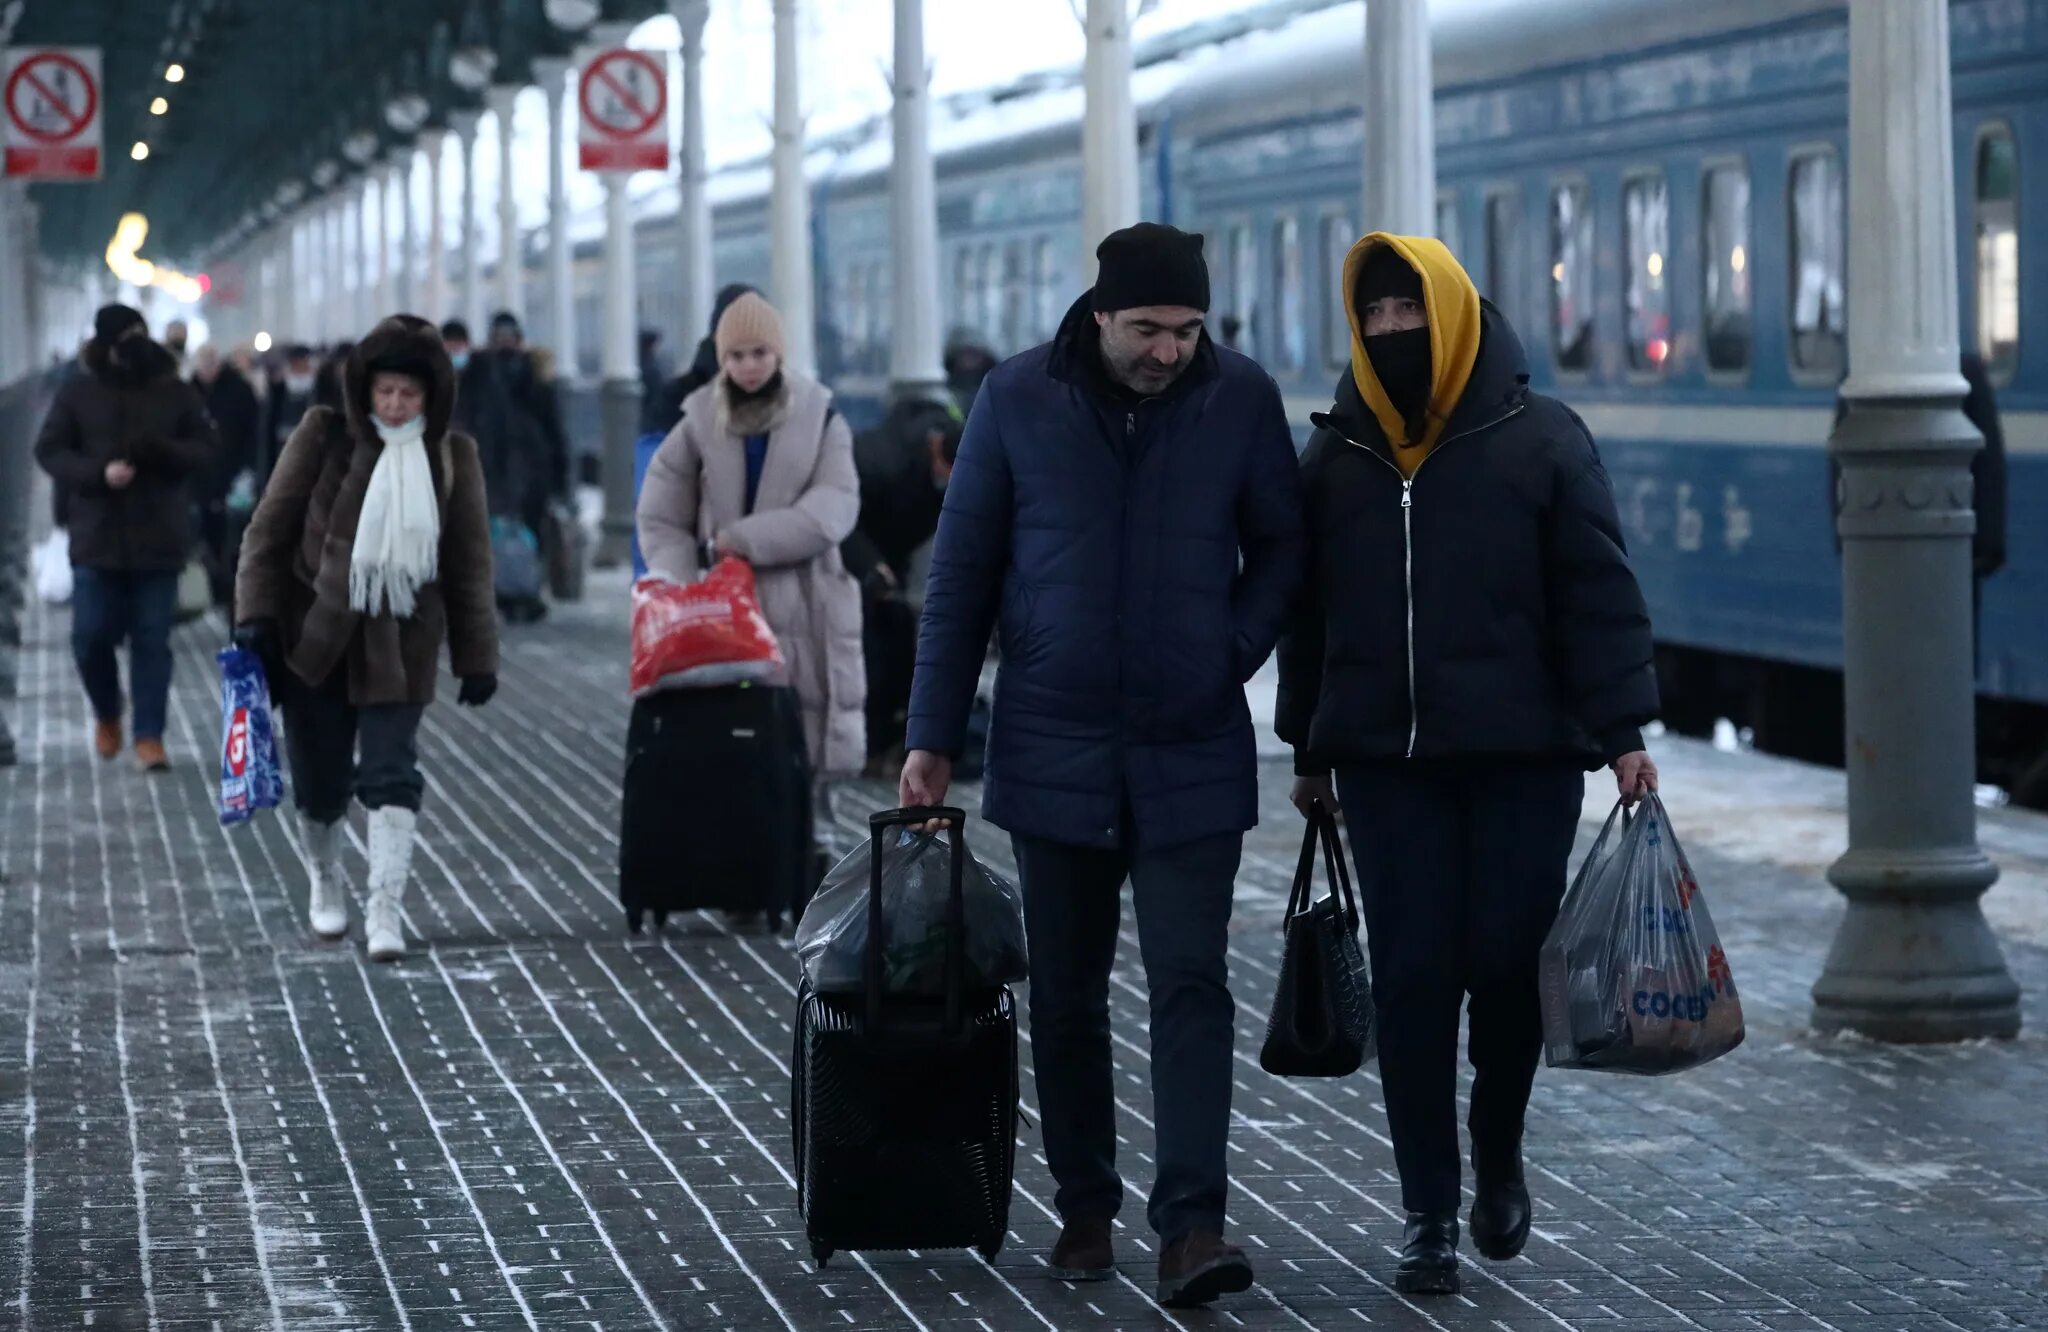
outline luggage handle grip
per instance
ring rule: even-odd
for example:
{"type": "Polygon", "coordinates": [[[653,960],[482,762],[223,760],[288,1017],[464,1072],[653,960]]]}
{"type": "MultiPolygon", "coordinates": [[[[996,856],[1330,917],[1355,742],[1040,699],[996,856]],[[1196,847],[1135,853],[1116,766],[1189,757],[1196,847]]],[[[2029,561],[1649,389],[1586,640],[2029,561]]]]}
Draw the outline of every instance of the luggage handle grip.
{"type": "Polygon", "coordinates": [[[863,959],[863,978],[868,1033],[876,1033],[882,1024],[883,974],[883,921],[882,898],[883,834],[894,827],[918,826],[937,820],[947,821],[952,849],[949,866],[948,935],[943,971],[947,1031],[958,1034],[962,1021],[962,985],[966,965],[964,934],[964,864],[967,853],[965,834],[966,815],[961,808],[944,806],[915,806],[878,812],[870,818],[871,833],[868,926],[863,959]]]}

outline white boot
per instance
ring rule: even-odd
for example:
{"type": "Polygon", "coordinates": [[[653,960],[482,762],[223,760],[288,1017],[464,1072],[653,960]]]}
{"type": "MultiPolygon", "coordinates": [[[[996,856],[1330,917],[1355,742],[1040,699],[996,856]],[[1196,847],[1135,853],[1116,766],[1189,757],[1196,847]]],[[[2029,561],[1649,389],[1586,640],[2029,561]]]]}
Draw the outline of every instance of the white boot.
{"type": "Polygon", "coordinates": [[[408,880],[417,819],[414,811],[396,807],[387,807],[370,811],[368,847],[369,871],[369,896],[366,914],[367,952],[372,961],[394,961],[404,956],[405,946],[399,906],[408,880]]]}
{"type": "Polygon", "coordinates": [[[311,881],[308,914],[311,930],[323,939],[338,939],[346,936],[348,925],[347,895],[342,882],[339,866],[339,853],[341,822],[320,823],[301,814],[299,824],[311,881]]]}

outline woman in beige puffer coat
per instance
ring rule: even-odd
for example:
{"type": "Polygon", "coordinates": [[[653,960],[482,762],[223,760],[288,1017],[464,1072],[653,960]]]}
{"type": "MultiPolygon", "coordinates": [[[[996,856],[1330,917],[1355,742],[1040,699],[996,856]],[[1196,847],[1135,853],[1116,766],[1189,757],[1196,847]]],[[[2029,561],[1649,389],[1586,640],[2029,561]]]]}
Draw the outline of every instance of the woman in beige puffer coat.
{"type": "Polygon", "coordinates": [[[759,294],[748,293],[727,307],[714,333],[721,368],[717,377],[685,399],[682,420],[668,435],[648,468],[636,511],[640,545],[650,572],[689,582],[702,573],[701,546],[751,564],[763,613],[780,643],[801,708],[811,768],[818,778],[857,775],[865,763],[865,676],[859,587],[841,561],[840,544],[855,528],[860,502],[850,428],[832,406],[829,389],[784,367],[781,317],[759,294]]]}

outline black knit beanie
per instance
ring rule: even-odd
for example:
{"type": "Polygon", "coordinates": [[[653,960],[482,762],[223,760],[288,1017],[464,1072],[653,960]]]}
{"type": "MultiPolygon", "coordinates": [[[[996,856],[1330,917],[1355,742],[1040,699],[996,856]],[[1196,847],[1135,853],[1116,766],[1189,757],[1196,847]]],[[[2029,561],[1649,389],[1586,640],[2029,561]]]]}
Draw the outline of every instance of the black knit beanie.
{"type": "Polygon", "coordinates": [[[1354,292],[1355,306],[1361,317],[1366,306],[1373,301],[1390,298],[1402,298],[1424,301],[1424,293],[1420,275],[1391,245],[1382,244],[1369,255],[1359,272],[1354,292]]]}
{"type": "Polygon", "coordinates": [[[136,328],[146,329],[146,319],[137,309],[121,304],[109,304],[102,307],[96,312],[94,321],[95,339],[104,346],[111,346],[130,330],[136,328]]]}
{"type": "Polygon", "coordinates": [[[1207,312],[1210,302],[1209,274],[1203,254],[1203,238],[1161,223],[1140,223],[1108,235],[1097,248],[1099,270],[1093,293],[1093,309],[1101,314],[1145,306],[1179,306],[1207,312]]]}

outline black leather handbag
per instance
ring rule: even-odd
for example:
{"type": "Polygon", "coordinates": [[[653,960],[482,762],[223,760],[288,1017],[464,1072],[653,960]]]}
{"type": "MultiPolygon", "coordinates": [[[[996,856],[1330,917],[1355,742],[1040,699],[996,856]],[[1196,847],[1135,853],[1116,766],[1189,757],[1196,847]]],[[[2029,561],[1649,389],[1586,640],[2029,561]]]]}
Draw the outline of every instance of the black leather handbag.
{"type": "Polygon", "coordinates": [[[1260,1061],[1264,1070],[1280,1076],[1341,1077],[1354,1073],[1376,1052],[1376,1025],[1365,958],[1359,942],[1359,914],[1337,823],[1329,810],[1317,802],[1310,816],[1284,922],[1284,949],[1279,978],[1260,1061]],[[1319,901],[1314,896],[1314,861],[1320,844],[1332,893],[1319,901]]]}

